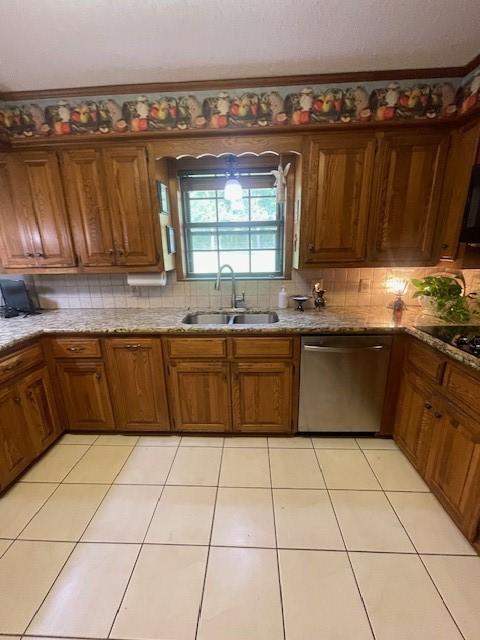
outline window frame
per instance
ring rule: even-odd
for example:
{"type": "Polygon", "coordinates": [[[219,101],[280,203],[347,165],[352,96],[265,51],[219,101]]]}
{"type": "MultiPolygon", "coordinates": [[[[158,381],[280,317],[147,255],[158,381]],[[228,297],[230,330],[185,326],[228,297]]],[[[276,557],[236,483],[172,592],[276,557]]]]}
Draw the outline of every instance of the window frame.
{"type": "MultiPolygon", "coordinates": [[[[217,233],[222,229],[243,227],[248,230],[249,240],[248,254],[250,262],[252,257],[251,230],[263,226],[269,228],[276,227],[276,247],[271,249],[258,249],[258,251],[276,251],[276,270],[271,272],[235,272],[236,277],[246,280],[264,280],[287,279],[291,266],[291,252],[288,248],[292,233],[293,217],[295,159],[290,156],[282,159],[282,163],[293,162],[287,178],[287,192],[286,203],[276,203],[278,217],[274,220],[257,221],[251,220],[235,222],[231,221],[218,222],[218,204],[220,199],[217,192],[215,198],[217,210],[217,220],[212,222],[193,223],[189,221],[188,192],[193,189],[185,189],[189,175],[209,176],[204,182],[200,182],[200,178],[192,178],[199,190],[211,190],[222,191],[225,183],[225,161],[212,165],[211,160],[202,167],[201,159],[197,160],[198,164],[194,169],[190,160],[187,169],[182,168],[180,161],[176,168],[176,179],[178,187],[179,221],[181,240],[181,249],[182,277],[178,279],[191,281],[212,280],[216,278],[217,272],[196,274],[193,272],[191,240],[191,229],[215,228],[217,233]]],[[[264,188],[266,180],[274,180],[267,175],[270,170],[277,167],[279,159],[277,156],[266,159],[255,158],[250,164],[245,158],[239,158],[238,167],[244,189],[264,188]],[[258,180],[254,173],[261,174],[258,180]],[[241,175],[246,173],[254,174],[249,176],[241,175]]],[[[221,250],[217,239],[216,255],[227,250],[221,250]]]]}

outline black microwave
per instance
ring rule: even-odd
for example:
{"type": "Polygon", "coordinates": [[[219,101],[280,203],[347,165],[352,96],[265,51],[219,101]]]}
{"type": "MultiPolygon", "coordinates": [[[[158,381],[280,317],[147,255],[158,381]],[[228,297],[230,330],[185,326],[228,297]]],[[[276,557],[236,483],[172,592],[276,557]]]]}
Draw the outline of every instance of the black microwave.
{"type": "Polygon", "coordinates": [[[473,167],[470,184],[468,196],[466,204],[462,228],[459,241],[471,244],[475,244],[480,243],[480,163],[473,167]]]}

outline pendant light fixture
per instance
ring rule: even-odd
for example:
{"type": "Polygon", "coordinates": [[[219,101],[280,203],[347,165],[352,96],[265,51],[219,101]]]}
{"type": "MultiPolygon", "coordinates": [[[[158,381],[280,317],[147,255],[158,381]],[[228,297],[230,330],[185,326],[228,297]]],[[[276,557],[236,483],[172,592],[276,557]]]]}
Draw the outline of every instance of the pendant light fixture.
{"type": "Polygon", "coordinates": [[[238,171],[236,158],[234,155],[230,155],[228,159],[226,172],[227,178],[224,188],[224,200],[230,202],[238,202],[242,200],[243,194],[242,186],[238,179],[238,171]]]}

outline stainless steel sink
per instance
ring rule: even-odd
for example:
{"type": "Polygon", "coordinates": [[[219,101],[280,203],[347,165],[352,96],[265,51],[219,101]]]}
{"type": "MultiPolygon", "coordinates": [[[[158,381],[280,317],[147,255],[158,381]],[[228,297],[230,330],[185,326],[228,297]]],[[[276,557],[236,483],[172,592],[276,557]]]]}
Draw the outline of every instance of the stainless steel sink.
{"type": "Polygon", "coordinates": [[[270,324],[278,322],[279,320],[278,314],[274,312],[262,313],[257,313],[254,312],[250,313],[242,313],[238,314],[233,317],[232,324],[270,324]]]}
{"type": "Polygon", "coordinates": [[[276,312],[269,312],[259,313],[255,312],[223,313],[192,312],[187,314],[181,322],[185,324],[196,325],[213,324],[217,325],[238,324],[271,324],[280,321],[276,312]]]}
{"type": "Polygon", "coordinates": [[[183,318],[182,323],[189,324],[216,324],[223,325],[228,324],[230,320],[230,315],[223,313],[189,313],[183,318]]]}

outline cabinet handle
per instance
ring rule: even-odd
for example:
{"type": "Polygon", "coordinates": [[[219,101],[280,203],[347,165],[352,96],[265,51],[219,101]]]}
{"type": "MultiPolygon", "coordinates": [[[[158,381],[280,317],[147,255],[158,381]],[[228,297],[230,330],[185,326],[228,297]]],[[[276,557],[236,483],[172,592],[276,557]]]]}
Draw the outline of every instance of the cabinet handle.
{"type": "Polygon", "coordinates": [[[96,373],[95,376],[95,378],[99,381],[100,381],[102,377],[100,373],[96,373]]]}
{"type": "Polygon", "coordinates": [[[18,396],[17,395],[14,399],[14,402],[17,404],[21,404],[21,398],[18,396]]]}
{"type": "Polygon", "coordinates": [[[33,392],[31,391],[33,390],[28,390],[26,396],[27,394],[28,399],[33,400],[34,396],[33,392]]]}
{"type": "Polygon", "coordinates": [[[314,244],[310,243],[308,246],[308,251],[311,253],[315,252],[314,251],[314,244]]]}
{"type": "Polygon", "coordinates": [[[125,348],[129,350],[136,350],[140,349],[142,345],[140,344],[129,344],[125,345],[125,348]]]}
{"type": "Polygon", "coordinates": [[[84,350],[84,347],[77,347],[73,346],[71,347],[67,347],[67,351],[74,352],[79,352],[84,350]]]}
{"type": "Polygon", "coordinates": [[[432,405],[428,402],[424,402],[426,403],[424,405],[425,409],[430,410],[432,409],[432,405]]]}
{"type": "Polygon", "coordinates": [[[108,253],[111,257],[115,252],[116,251],[112,248],[108,250],[108,253]]]}
{"type": "Polygon", "coordinates": [[[46,254],[40,252],[35,254],[37,256],[35,257],[41,258],[45,258],[47,257],[46,254]]]}
{"type": "Polygon", "coordinates": [[[35,254],[32,252],[27,252],[24,254],[25,256],[26,257],[32,258],[35,257],[35,254]]]}
{"type": "Polygon", "coordinates": [[[438,419],[443,418],[442,413],[436,411],[435,413],[434,411],[434,417],[438,419]]]}

